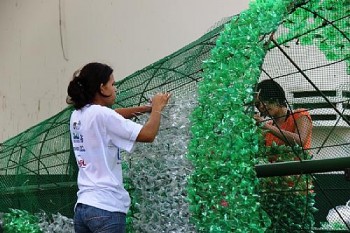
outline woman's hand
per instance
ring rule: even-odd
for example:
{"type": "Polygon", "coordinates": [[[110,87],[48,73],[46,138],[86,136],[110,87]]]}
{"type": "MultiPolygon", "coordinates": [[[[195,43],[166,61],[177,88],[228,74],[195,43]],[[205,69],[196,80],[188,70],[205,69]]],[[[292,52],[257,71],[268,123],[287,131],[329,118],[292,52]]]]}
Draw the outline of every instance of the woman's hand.
{"type": "Polygon", "coordinates": [[[152,99],[152,108],[149,120],[147,121],[141,130],[136,140],[136,141],[141,142],[153,142],[159,130],[160,123],[161,117],[161,112],[167,104],[169,99],[172,95],[169,93],[157,93],[152,99]]]}
{"type": "Polygon", "coordinates": [[[162,111],[167,104],[169,99],[170,99],[171,95],[170,93],[158,93],[153,97],[151,102],[152,104],[152,111],[162,111]]]}
{"type": "Polygon", "coordinates": [[[262,117],[258,114],[254,114],[254,118],[256,122],[256,125],[259,125],[263,128],[265,128],[266,119],[262,117]]]}
{"type": "Polygon", "coordinates": [[[254,119],[256,120],[257,124],[261,123],[264,119],[258,114],[254,114],[254,119]]]}

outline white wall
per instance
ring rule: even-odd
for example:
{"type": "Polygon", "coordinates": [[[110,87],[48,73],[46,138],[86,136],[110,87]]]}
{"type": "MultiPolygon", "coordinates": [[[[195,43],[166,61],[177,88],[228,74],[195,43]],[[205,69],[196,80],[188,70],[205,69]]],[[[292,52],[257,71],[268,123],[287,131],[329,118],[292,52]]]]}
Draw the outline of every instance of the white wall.
{"type": "Polygon", "coordinates": [[[65,99],[67,86],[73,72],[86,63],[92,61],[106,62],[114,68],[116,79],[121,79],[146,66],[174,52],[200,37],[217,22],[223,18],[234,15],[248,8],[249,0],[55,0],[0,0],[0,104],[1,108],[0,121],[0,142],[5,140],[50,117],[66,107],[65,99]],[[61,35],[59,25],[60,13],[62,18],[61,35]],[[61,45],[62,34],[63,50],[61,45]]]}

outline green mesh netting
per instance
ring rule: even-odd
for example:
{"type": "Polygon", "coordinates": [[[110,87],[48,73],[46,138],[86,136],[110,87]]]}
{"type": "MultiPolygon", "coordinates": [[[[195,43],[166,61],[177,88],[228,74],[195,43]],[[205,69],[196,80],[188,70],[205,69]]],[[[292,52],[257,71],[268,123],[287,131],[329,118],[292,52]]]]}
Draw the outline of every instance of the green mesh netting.
{"type": "Polygon", "coordinates": [[[76,172],[75,161],[70,152],[69,119],[71,111],[68,107],[67,109],[47,120],[6,141],[1,145],[0,160],[1,211],[5,212],[9,208],[25,209],[31,211],[37,211],[41,209],[52,212],[61,211],[66,214],[71,213],[72,204],[74,203],[74,195],[76,183],[76,172]]]}
{"type": "MultiPolygon", "coordinates": [[[[343,172],[318,173],[292,177],[293,186],[286,186],[284,177],[258,178],[254,169],[255,164],[267,163],[264,155],[270,152],[283,154],[285,162],[296,156],[302,160],[344,157],[349,156],[350,114],[350,29],[350,2],[346,0],[301,1],[273,0],[259,0],[251,3],[250,8],[217,27],[196,41],[153,64],[116,83],[119,93],[114,107],[127,107],[146,103],[151,95],[159,91],[171,91],[174,97],[174,104],[165,114],[165,123],[156,143],[137,150],[124,164],[125,184],[131,195],[133,204],[128,215],[128,232],[302,232],[340,230],[349,231],[346,203],[350,198],[350,189],[343,172]],[[258,81],[271,78],[280,83],[286,91],[288,104],[292,108],[305,108],[310,111],[313,122],[312,148],[307,151],[297,148],[281,147],[265,148],[261,142],[260,132],[252,118],[254,112],[253,101],[254,86],[258,81]],[[190,124],[173,124],[188,118],[192,119],[190,124]],[[278,188],[272,188],[265,184],[277,184],[278,188]]],[[[72,217],[76,194],[76,176],[77,170],[70,146],[68,123],[72,108],[67,108],[60,113],[3,143],[0,152],[0,211],[8,212],[9,208],[22,209],[34,213],[44,210],[49,213],[58,213],[72,217]]]]}

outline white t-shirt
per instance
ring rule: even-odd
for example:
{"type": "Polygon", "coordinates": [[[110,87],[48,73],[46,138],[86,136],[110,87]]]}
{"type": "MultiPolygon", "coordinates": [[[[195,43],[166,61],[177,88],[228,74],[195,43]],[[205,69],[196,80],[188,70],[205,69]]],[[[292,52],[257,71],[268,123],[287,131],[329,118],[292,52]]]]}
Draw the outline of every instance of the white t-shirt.
{"type": "Polygon", "coordinates": [[[143,126],[132,121],[124,118],[113,110],[109,108],[98,105],[87,105],[81,109],[73,111],[70,120],[70,131],[75,155],[79,169],[78,178],[78,186],[79,190],[77,194],[78,198],[77,203],[82,203],[102,209],[110,211],[115,211],[127,213],[130,205],[130,198],[128,192],[124,189],[123,182],[120,149],[130,152],[134,145],[138,135],[143,126]]]}

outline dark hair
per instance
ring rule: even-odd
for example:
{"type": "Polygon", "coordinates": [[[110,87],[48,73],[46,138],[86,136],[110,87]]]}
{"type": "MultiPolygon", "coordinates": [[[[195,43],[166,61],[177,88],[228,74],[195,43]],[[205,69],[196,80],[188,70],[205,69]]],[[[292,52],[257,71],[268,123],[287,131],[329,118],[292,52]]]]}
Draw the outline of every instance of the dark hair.
{"type": "Polygon", "coordinates": [[[256,90],[259,94],[259,100],[262,101],[271,101],[276,102],[281,105],[287,107],[286,100],[285,92],[281,86],[275,81],[271,79],[266,79],[268,80],[264,80],[257,84],[257,90],[256,90]]]}
{"type": "Polygon", "coordinates": [[[100,91],[101,84],[106,84],[109,80],[111,73],[112,75],[113,69],[105,64],[98,63],[94,62],[95,63],[90,63],[86,65],[80,70],[76,71],[73,75],[73,79],[71,80],[67,89],[68,96],[67,101],[68,104],[73,104],[75,109],[79,109],[83,107],[88,104],[91,104],[97,92],[103,96],[104,96],[100,91]]]}

